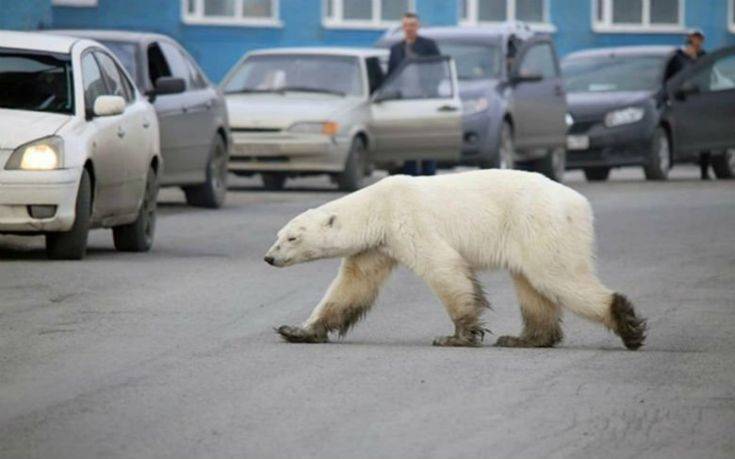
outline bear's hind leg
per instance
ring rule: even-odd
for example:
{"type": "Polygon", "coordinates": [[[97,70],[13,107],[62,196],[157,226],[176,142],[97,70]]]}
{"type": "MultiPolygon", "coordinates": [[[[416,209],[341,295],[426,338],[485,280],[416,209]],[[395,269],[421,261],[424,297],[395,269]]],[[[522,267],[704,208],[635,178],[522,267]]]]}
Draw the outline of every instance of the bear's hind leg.
{"type": "Polygon", "coordinates": [[[287,341],[303,343],[319,343],[326,342],[330,331],[338,331],[341,337],[365,315],[376,299],[381,285],[387,278],[395,265],[395,260],[377,251],[369,251],[345,258],[342,263],[339,273],[320,302],[315,308],[308,320],[301,326],[281,326],[275,330],[287,341]]]}
{"type": "Polygon", "coordinates": [[[500,336],[495,346],[506,347],[552,347],[563,339],[563,334],[560,326],[561,312],[560,307],[535,289],[523,274],[512,274],[516,292],[520,305],[524,326],[521,336],[500,336]]]}

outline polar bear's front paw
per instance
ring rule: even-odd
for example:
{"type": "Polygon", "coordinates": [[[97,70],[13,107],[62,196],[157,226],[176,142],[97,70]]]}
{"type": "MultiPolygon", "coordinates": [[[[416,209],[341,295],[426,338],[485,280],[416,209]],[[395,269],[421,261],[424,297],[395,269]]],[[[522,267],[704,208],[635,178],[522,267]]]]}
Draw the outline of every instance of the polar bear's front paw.
{"type": "Polygon", "coordinates": [[[453,336],[445,336],[436,338],[433,342],[433,346],[460,347],[477,347],[481,346],[481,341],[478,339],[470,339],[456,336],[452,335],[453,336]]]}
{"type": "Polygon", "coordinates": [[[276,332],[280,334],[283,339],[292,343],[322,343],[327,342],[327,337],[326,333],[318,333],[315,331],[295,326],[284,325],[277,328],[276,332]]]}

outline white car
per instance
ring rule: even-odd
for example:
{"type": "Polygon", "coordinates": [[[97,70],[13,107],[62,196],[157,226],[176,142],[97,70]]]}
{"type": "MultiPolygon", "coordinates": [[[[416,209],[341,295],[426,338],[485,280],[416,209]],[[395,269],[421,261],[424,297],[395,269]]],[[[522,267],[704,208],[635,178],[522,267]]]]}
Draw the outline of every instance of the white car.
{"type": "Polygon", "coordinates": [[[88,229],[98,227],[113,228],[115,248],[124,251],[146,251],[150,249],[154,234],[158,179],[162,166],[157,119],[154,109],[138,92],[125,71],[109,50],[95,41],[33,33],[0,32],[0,234],[46,235],[47,255],[53,259],[81,259],[86,254],[88,229]]]}
{"type": "Polygon", "coordinates": [[[374,167],[393,168],[407,160],[428,159],[458,162],[462,143],[461,108],[454,63],[450,58],[441,56],[408,60],[391,75],[385,76],[380,63],[387,55],[386,51],[376,49],[329,48],[284,48],[249,52],[226,76],[222,84],[226,96],[233,142],[230,154],[229,170],[240,175],[261,174],[267,189],[280,189],[288,177],[313,174],[329,174],[343,191],[351,191],[361,187],[362,178],[374,167]]]}

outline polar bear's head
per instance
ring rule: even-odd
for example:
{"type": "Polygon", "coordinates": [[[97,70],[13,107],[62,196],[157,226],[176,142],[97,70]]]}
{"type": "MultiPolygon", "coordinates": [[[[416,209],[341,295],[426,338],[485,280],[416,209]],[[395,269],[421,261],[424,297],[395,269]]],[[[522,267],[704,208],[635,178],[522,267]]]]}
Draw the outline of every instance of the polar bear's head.
{"type": "Polygon", "coordinates": [[[268,263],[277,267],[283,267],[314,260],[345,256],[350,254],[350,244],[342,230],[343,226],[339,215],[320,209],[311,209],[299,215],[288,223],[278,232],[276,241],[267,252],[264,259],[268,263]]]}

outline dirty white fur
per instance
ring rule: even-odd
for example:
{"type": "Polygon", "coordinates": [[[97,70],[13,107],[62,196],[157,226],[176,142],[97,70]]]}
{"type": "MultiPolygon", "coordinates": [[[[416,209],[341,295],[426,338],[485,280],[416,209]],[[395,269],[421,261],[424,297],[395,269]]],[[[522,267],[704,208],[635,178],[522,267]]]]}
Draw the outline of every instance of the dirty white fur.
{"type": "Polygon", "coordinates": [[[303,327],[321,334],[335,329],[343,333],[374,303],[380,286],[397,262],[407,266],[428,283],[441,299],[455,324],[455,337],[471,341],[480,327],[479,317],[486,304],[475,278],[476,271],[498,268],[507,269],[513,275],[527,328],[523,334],[543,333],[558,326],[559,308],[563,306],[584,317],[614,328],[610,307],[613,292],[600,283],[594,271],[593,218],[588,200],[576,191],[535,173],[506,170],[486,170],[430,177],[395,176],[297,216],[278,233],[278,238],[267,254],[277,267],[324,258],[344,257],[340,273],[303,327]]]}

